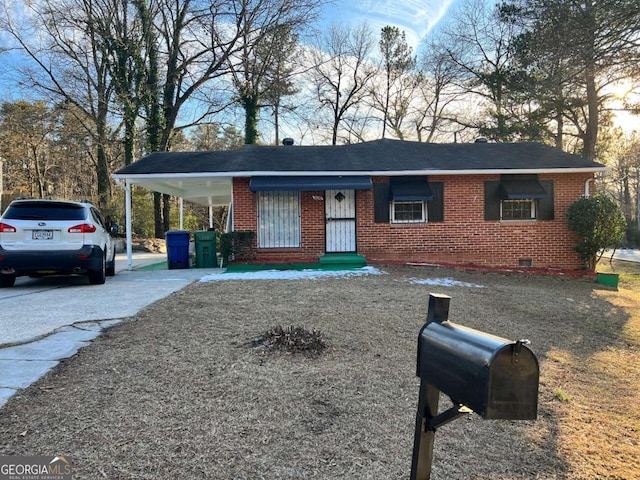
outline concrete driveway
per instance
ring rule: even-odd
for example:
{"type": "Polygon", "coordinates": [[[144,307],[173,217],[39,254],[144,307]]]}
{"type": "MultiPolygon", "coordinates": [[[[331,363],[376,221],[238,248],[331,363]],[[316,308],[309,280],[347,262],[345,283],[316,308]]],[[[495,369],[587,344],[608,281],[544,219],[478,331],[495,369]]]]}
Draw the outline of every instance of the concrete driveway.
{"type": "Polygon", "coordinates": [[[30,385],[52,368],[62,359],[73,355],[100,334],[102,330],[136,314],[142,308],[179,290],[206,275],[222,272],[218,269],[151,270],[136,270],[143,266],[167,260],[165,254],[135,253],[133,259],[133,270],[127,270],[126,256],[122,255],[117,256],[115,277],[108,277],[104,285],[89,285],[87,279],[82,277],[57,277],[38,279],[24,277],[18,278],[13,288],[0,289],[0,407],[17,391],[30,385]]]}

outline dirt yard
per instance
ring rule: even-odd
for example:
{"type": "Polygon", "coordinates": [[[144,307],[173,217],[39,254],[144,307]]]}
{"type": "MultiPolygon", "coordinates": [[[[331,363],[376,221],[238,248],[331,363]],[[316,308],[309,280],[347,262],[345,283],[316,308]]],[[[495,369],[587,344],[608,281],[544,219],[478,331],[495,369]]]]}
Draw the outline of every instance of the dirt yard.
{"type": "Polygon", "coordinates": [[[112,329],[28,389],[16,394],[0,412],[0,455],[67,455],[74,461],[77,479],[408,479],[410,470],[419,380],[415,376],[417,335],[425,320],[429,291],[451,295],[450,321],[512,339],[530,338],[541,367],[538,421],[486,421],[474,414],[442,427],[436,435],[432,480],[595,479],[640,479],[640,298],[637,284],[623,281],[618,292],[583,279],[456,271],[431,267],[380,267],[385,274],[310,280],[234,280],[192,284],[112,329]],[[276,324],[320,329],[328,346],[320,356],[266,354],[251,342],[276,324]]]}

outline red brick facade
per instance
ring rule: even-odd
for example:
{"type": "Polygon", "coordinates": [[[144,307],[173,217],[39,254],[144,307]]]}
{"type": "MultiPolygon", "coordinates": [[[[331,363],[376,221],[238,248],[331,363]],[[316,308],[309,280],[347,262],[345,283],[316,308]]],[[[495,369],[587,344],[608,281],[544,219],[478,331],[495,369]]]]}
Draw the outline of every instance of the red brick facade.
{"type": "MultiPolygon", "coordinates": [[[[357,252],[365,257],[369,263],[388,263],[411,262],[466,265],[471,264],[490,267],[516,267],[529,264],[533,267],[568,269],[580,269],[584,265],[573,249],[576,239],[566,226],[566,212],[569,205],[583,196],[585,182],[593,174],[539,174],[539,180],[554,180],[554,220],[536,221],[484,221],[484,181],[499,180],[499,175],[463,175],[429,176],[429,182],[444,182],[444,221],[413,224],[374,223],[374,195],[372,190],[360,190],[356,192],[357,238],[357,252]]],[[[315,262],[325,251],[324,201],[316,199],[324,192],[301,192],[301,247],[282,249],[256,249],[256,262],[315,262]]],[[[234,231],[257,230],[257,194],[249,190],[249,179],[237,178],[233,180],[234,231]]],[[[386,177],[372,177],[373,183],[388,181],[386,177]]]]}

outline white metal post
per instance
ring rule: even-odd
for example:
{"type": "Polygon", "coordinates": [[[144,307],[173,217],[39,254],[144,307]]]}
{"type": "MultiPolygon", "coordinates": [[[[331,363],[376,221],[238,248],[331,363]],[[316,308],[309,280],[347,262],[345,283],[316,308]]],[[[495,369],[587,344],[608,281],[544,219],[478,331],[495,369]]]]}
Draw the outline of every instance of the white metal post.
{"type": "Polygon", "coordinates": [[[127,264],[127,268],[130,272],[133,268],[132,263],[132,211],[131,188],[130,182],[125,180],[125,212],[126,220],[125,218],[126,228],[126,248],[127,264]]]}

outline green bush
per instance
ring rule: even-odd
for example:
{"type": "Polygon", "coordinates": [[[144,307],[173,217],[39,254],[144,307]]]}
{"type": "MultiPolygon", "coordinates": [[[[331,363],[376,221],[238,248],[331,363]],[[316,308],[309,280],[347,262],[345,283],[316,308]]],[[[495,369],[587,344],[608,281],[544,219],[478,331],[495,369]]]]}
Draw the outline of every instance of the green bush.
{"type": "Polygon", "coordinates": [[[608,195],[600,192],[589,198],[584,198],[573,203],[568,209],[567,218],[569,229],[578,235],[579,239],[574,249],[585,262],[585,267],[590,270],[594,270],[596,265],[606,248],[618,247],[625,236],[627,224],[623,213],[618,204],[608,195]]]}
{"type": "Polygon", "coordinates": [[[255,251],[254,244],[255,232],[251,231],[236,231],[234,232],[224,233],[220,235],[220,252],[226,266],[229,260],[240,259],[246,260],[255,259],[255,251]]]}

